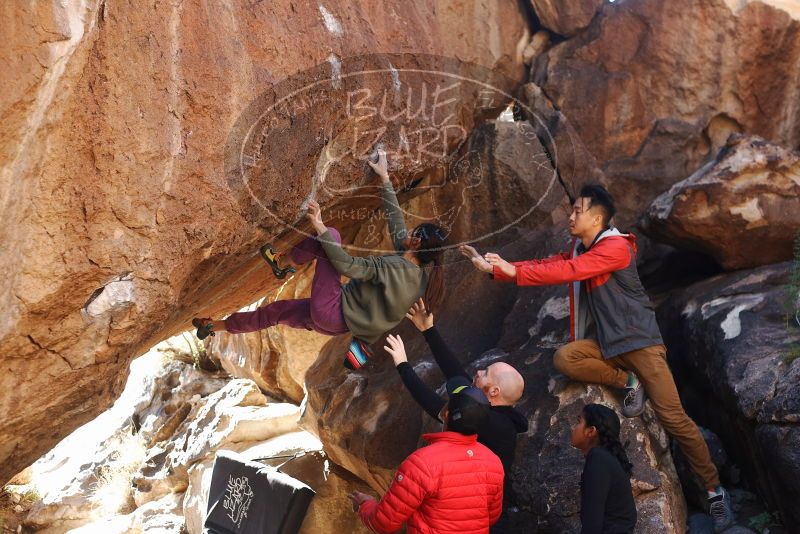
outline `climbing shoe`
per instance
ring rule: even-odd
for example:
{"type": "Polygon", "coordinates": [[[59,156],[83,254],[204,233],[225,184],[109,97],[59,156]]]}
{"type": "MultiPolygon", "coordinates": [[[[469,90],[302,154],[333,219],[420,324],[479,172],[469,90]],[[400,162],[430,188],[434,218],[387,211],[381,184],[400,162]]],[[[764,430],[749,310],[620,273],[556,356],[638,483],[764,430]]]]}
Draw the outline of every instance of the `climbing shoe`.
{"type": "Polygon", "coordinates": [[[717,533],[722,532],[734,524],[734,516],[730,502],[730,497],[727,491],[720,487],[718,491],[717,495],[713,496],[708,499],[709,509],[709,514],[712,518],[714,530],[717,533]]]}
{"type": "Polygon", "coordinates": [[[197,328],[196,335],[198,339],[202,340],[209,336],[215,336],[215,332],[213,330],[213,324],[210,318],[194,318],[192,321],[192,325],[197,328]]]}
{"type": "Polygon", "coordinates": [[[371,350],[368,344],[356,338],[352,338],[348,350],[344,359],[344,366],[351,370],[357,370],[364,366],[372,356],[371,350]]]}
{"type": "Polygon", "coordinates": [[[626,393],[623,401],[622,414],[626,417],[630,418],[639,416],[644,412],[646,396],[644,387],[638,379],[636,385],[624,388],[626,393]]]}
{"type": "Polygon", "coordinates": [[[260,246],[259,252],[261,256],[271,268],[275,277],[278,279],[283,279],[289,274],[296,272],[295,268],[291,266],[283,269],[278,265],[278,258],[282,255],[279,253],[275,253],[270,243],[260,246]]]}

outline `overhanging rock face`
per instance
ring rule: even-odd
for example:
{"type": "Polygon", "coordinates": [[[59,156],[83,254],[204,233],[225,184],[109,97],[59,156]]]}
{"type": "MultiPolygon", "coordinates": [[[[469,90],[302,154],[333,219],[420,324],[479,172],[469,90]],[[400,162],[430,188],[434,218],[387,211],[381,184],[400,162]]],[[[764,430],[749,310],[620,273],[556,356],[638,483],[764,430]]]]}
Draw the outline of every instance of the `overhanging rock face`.
{"type": "MultiPolygon", "coordinates": [[[[287,0],[267,3],[168,2],[149,4],[90,1],[81,4],[53,2],[4,3],[4,95],[0,96],[3,224],[0,264],[0,348],[1,365],[0,479],[7,480],[77,426],[98,414],[121,391],[130,359],[158,341],[187,327],[192,315],[229,313],[277,287],[254,253],[261,243],[275,238],[300,219],[302,201],[314,195],[326,206],[352,209],[377,205],[372,199],[355,199],[351,189],[367,181],[363,157],[378,136],[363,134],[385,121],[394,125],[382,138],[391,150],[407,150],[413,156],[392,170],[396,183],[407,183],[429,171],[440,156],[454,151],[479,118],[479,109],[506,105],[502,98],[480,103],[481,94],[472,84],[453,85],[451,74],[486,81],[501,94],[513,91],[525,78],[521,55],[529,35],[528,22],[517,3],[457,1],[438,7],[422,1],[384,3],[380,10],[339,1],[301,5],[287,0]],[[405,113],[409,96],[425,114],[388,122],[385,116],[405,113]],[[293,105],[267,109],[309,86],[316,88],[288,101],[293,105]],[[250,119],[272,133],[246,128],[250,119]],[[231,174],[239,161],[246,171],[231,174]]],[[[336,222],[346,230],[361,223],[346,219],[336,222]]]]}

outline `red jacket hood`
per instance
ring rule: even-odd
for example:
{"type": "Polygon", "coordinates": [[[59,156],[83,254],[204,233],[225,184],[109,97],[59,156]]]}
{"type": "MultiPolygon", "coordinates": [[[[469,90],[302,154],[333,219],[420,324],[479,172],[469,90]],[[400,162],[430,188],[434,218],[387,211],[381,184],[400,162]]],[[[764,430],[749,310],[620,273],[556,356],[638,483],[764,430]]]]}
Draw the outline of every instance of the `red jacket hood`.
{"type": "MultiPolygon", "coordinates": [[[[612,227],[602,232],[601,233],[594,243],[593,246],[600,242],[601,240],[611,238],[623,238],[627,240],[633,250],[634,254],[637,254],[636,237],[633,233],[624,233],[620,232],[617,228],[612,227]]],[[[574,242],[574,246],[578,244],[579,240],[576,238],[574,242]]]]}

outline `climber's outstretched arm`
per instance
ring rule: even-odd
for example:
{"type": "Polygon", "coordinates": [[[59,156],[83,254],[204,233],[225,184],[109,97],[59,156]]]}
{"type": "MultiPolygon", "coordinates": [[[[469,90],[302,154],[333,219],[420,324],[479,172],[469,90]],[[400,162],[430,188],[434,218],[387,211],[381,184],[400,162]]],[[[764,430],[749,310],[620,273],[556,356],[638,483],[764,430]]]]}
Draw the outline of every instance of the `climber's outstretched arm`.
{"type": "Polygon", "coordinates": [[[407,234],[407,230],[401,209],[388,174],[388,164],[385,150],[379,149],[377,162],[367,160],[371,167],[381,179],[382,183],[381,194],[387,219],[390,236],[394,247],[397,252],[404,252],[405,248],[403,243],[407,234]]]}
{"type": "Polygon", "coordinates": [[[318,236],[319,242],[335,269],[341,274],[350,278],[361,280],[371,280],[378,277],[382,262],[380,257],[376,256],[363,257],[356,257],[349,255],[333,237],[322,220],[320,205],[314,200],[308,202],[308,210],[307,217],[318,236]]]}

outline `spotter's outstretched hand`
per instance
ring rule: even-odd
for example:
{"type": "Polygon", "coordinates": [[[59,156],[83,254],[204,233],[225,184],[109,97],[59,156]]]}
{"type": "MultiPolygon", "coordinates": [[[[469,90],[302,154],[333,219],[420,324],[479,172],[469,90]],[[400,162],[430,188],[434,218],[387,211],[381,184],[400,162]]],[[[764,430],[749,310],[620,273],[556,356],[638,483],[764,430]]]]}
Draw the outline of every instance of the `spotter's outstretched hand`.
{"type": "Polygon", "coordinates": [[[385,341],[389,344],[383,348],[391,355],[395,365],[396,366],[403,362],[407,362],[407,357],[402,338],[398,335],[389,335],[385,341]]]}
{"type": "Polygon", "coordinates": [[[481,271],[490,273],[493,271],[493,267],[484,257],[479,254],[475,248],[469,245],[461,245],[458,250],[471,261],[475,268],[481,271]]]}
{"type": "Polygon", "coordinates": [[[357,491],[353,491],[352,493],[348,494],[348,497],[351,502],[353,511],[357,512],[361,505],[366,501],[372,499],[372,497],[366,494],[357,491]]]}
{"type": "Polygon", "coordinates": [[[419,331],[426,331],[434,326],[434,320],[433,313],[426,310],[424,301],[421,297],[416,303],[415,302],[406,314],[406,316],[415,326],[419,331]]]}
{"type": "Polygon", "coordinates": [[[495,253],[486,253],[484,258],[492,267],[496,267],[505,275],[512,278],[516,278],[516,267],[505,260],[495,253]]]}

